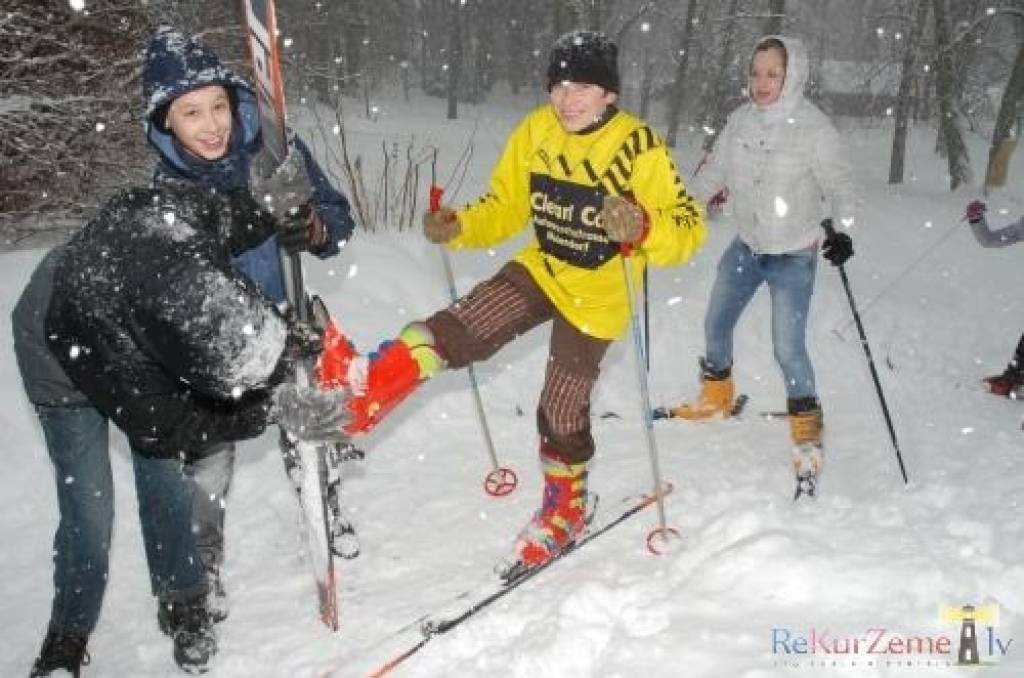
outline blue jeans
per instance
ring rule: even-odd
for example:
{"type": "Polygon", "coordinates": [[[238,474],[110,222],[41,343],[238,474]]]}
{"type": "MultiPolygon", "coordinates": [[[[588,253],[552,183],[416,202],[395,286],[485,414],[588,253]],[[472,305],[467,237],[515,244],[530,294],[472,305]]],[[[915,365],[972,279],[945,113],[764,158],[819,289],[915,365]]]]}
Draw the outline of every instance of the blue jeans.
{"type": "Polygon", "coordinates": [[[226,500],[233,475],[235,456],[235,445],[231,443],[222,443],[203,451],[203,456],[193,460],[184,468],[193,496],[193,530],[200,559],[209,573],[218,576],[224,559],[224,535],[226,500]]]}
{"type": "MultiPolygon", "coordinates": [[[[49,626],[71,634],[88,637],[96,625],[106,586],[114,507],[113,485],[110,462],[108,420],[102,413],[89,406],[70,407],[37,405],[36,409],[54,467],[60,518],[54,541],[54,595],[49,626]]],[[[197,552],[191,524],[191,496],[179,460],[146,458],[134,452],[132,456],[142,528],[153,594],[171,600],[191,597],[206,590],[205,576],[197,552]]]]}
{"type": "Polygon", "coordinates": [[[771,325],[774,356],[783,373],[788,399],[816,397],[814,372],[806,348],[805,338],[808,314],[817,265],[816,249],[812,248],[781,254],[756,254],[737,237],[725,251],[720,260],[705,319],[706,362],[709,368],[720,372],[733,365],[733,332],[742,312],[759,287],[767,282],[771,300],[771,325]]]}

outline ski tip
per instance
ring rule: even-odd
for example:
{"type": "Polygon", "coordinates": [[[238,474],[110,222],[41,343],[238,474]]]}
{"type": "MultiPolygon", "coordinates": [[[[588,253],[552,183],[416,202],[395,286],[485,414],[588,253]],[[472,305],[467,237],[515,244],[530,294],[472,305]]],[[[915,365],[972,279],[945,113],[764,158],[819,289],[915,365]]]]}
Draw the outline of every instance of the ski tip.
{"type": "Polygon", "coordinates": [[[749,400],[749,396],[746,394],[740,394],[735,399],[729,413],[729,417],[737,417],[743,413],[743,411],[749,400]]]}

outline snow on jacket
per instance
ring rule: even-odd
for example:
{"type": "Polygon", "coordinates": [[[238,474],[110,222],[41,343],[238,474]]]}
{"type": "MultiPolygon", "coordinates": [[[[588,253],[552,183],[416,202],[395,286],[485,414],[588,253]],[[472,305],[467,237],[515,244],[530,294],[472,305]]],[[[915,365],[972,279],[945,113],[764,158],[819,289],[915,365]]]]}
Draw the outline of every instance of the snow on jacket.
{"type": "Polygon", "coordinates": [[[36,267],[18,300],[11,316],[15,355],[25,390],[30,402],[36,405],[71,407],[85,406],[89,404],[87,398],[71,381],[49,348],[46,338],[45,321],[53,284],[53,273],[63,254],[63,248],[59,246],[49,251],[36,267]]]}
{"type": "Polygon", "coordinates": [[[688,193],[662,140],[638,118],[618,110],[598,128],[581,133],[567,133],[561,126],[551,105],[545,105],[530,113],[512,133],[492,175],[486,195],[457,211],[463,232],[448,244],[452,247],[486,247],[513,237],[529,225],[535,230],[533,240],[515,256],[568,322],[586,334],[608,340],[621,337],[628,323],[629,307],[618,243],[611,242],[596,223],[605,194],[629,195],[645,210],[651,227],[641,246],[634,271],[638,279],[646,262],[665,267],[685,261],[700,247],[707,235],[702,208],[688,193]]]}
{"type": "Polygon", "coordinates": [[[790,37],[768,36],[781,40],[787,49],[787,70],[779,100],[765,107],[746,102],[731,113],[706,163],[692,183],[692,191],[705,202],[723,188],[728,188],[728,199],[740,239],[757,252],[776,254],[798,250],[814,245],[821,235],[820,222],[827,216],[846,229],[853,225],[856,206],[856,192],[846,151],[836,130],[828,118],[802,94],[810,71],[807,53],[801,42],[790,37]]]}
{"type": "Polygon", "coordinates": [[[70,240],[55,273],[46,327],[49,346],[75,385],[125,432],[135,450],[158,457],[190,456],[216,443],[250,438],[262,432],[267,424],[270,387],[282,378],[279,362],[285,346],[287,326],[274,307],[231,266],[231,257],[265,239],[274,220],[261,218],[255,203],[236,192],[230,196],[191,186],[181,185],[127,191],[109,201],[101,212],[70,240]]]}
{"type": "MultiPolygon", "coordinates": [[[[155,184],[169,179],[182,179],[214,187],[221,191],[249,190],[249,172],[252,158],[263,147],[257,98],[246,81],[222,65],[217,56],[199,42],[170,27],[164,26],[157,30],[148,47],[143,75],[143,91],[146,102],[145,118],[147,139],[161,157],[154,176],[155,184]],[[194,89],[213,84],[222,85],[227,89],[232,102],[234,123],[229,152],[225,157],[214,161],[205,161],[188,154],[159,120],[173,99],[194,89]]],[[[334,188],[305,143],[296,136],[293,143],[301,156],[312,188],[311,203],[327,228],[327,243],[314,254],[321,258],[333,257],[352,236],[354,225],[347,199],[334,188]]],[[[278,303],[285,300],[284,282],[279,259],[276,232],[271,232],[265,240],[234,259],[236,268],[258,285],[268,298],[278,303]]]]}
{"type": "Polygon", "coordinates": [[[1024,242],[1024,217],[1021,217],[1018,221],[998,230],[991,231],[984,217],[977,222],[970,224],[973,235],[981,246],[988,248],[1008,246],[1020,242],[1024,242]]]}

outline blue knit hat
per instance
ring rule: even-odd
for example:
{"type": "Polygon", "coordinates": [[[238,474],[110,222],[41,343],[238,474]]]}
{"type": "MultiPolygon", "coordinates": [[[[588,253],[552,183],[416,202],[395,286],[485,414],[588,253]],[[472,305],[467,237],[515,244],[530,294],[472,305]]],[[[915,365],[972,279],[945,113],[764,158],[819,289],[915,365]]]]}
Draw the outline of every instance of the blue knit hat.
{"type": "Polygon", "coordinates": [[[248,83],[232,71],[223,66],[215,53],[194,39],[169,26],[161,26],[156,30],[147,47],[142,78],[143,94],[146,106],[144,116],[147,121],[162,127],[167,106],[176,98],[192,90],[209,85],[223,85],[236,106],[239,98],[239,88],[251,93],[248,83]],[[159,116],[153,117],[159,111],[159,116]]]}

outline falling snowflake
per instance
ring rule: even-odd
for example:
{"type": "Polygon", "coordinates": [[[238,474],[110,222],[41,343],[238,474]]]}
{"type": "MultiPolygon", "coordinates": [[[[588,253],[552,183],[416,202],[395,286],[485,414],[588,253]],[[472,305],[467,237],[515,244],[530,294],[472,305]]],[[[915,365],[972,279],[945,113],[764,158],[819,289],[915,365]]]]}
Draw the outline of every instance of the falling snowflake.
{"type": "Polygon", "coordinates": [[[789,208],[788,204],[784,198],[780,196],[776,196],[774,202],[775,214],[781,218],[784,217],[788,214],[789,208]]]}
{"type": "Polygon", "coordinates": [[[83,11],[85,7],[85,0],[69,0],[69,5],[74,11],[79,12],[83,11]]]}

